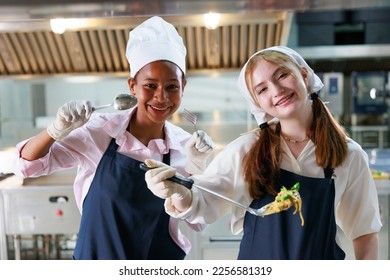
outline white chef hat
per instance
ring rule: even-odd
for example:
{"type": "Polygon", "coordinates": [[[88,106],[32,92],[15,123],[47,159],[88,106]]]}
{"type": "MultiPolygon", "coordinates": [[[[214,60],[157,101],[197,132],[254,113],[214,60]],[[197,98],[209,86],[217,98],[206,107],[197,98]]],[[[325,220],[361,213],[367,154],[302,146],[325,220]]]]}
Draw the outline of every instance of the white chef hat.
{"type": "Polygon", "coordinates": [[[129,39],[127,43],[126,56],[130,66],[130,76],[134,77],[139,70],[146,65],[152,62],[160,60],[166,60],[175,63],[183,72],[185,75],[186,65],[185,60],[186,54],[186,50],[182,39],[173,25],[167,22],[160,17],[154,16],[140,24],[129,33],[129,39]]]}
{"type": "Polygon", "coordinates": [[[238,82],[238,87],[241,93],[249,104],[250,110],[259,125],[266,122],[269,122],[273,117],[264,112],[258,105],[256,101],[251,94],[246,84],[245,77],[245,73],[247,66],[248,62],[255,56],[260,53],[267,51],[276,51],[284,54],[290,57],[298,66],[303,67],[307,70],[308,74],[308,85],[307,87],[308,93],[312,93],[317,92],[322,89],[324,85],[320,79],[308,65],[301,55],[295,51],[287,47],[283,46],[274,46],[257,52],[251,56],[243,67],[239,75],[238,82]]]}

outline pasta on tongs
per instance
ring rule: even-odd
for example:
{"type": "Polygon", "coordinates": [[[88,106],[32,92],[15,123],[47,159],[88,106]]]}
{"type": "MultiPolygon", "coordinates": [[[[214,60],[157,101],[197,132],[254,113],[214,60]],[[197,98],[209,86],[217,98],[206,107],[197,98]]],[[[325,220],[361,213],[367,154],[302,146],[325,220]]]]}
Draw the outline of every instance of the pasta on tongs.
{"type": "Polygon", "coordinates": [[[304,226],[304,219],[301,211],[302,205],[302,201],[298,190],[299,190],[300,185],[298,181],[293,187],[289,190],[283,186],[280,190],[280,192],[276,195],[275,200],[271,203],[266,205],[265,211],[263,215],[268,215],[278,213],[282,211],[286,210],[295,205],[295,210],[293,214],[299,213],[301,221],[301,225],[304,226]]]}

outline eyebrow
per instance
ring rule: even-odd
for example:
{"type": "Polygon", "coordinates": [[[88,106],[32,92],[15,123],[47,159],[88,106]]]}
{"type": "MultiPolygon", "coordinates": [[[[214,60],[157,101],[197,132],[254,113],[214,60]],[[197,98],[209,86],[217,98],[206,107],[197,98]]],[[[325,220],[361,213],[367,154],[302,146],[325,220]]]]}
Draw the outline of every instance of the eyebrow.
{"type": "MultiPolygon", "coordinates": [[[[266,83],[266,81],[263,81],[257,84],[253,87],[255,90],[259,87],[266,83]]],[[[276,68],[274,72],[273,72],[271,76],[274,77],[277,72],[283,69],[282,67],[277,67],[279,68],[276,68]]]]}

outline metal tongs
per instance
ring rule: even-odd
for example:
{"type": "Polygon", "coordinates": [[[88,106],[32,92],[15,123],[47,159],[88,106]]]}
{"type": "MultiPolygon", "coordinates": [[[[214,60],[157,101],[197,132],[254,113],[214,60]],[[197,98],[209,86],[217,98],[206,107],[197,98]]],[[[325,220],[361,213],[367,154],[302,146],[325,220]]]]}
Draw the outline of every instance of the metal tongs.
{"type": "MultiPolygon", "coordinates": [[[[181,185],[189,189],[193,189],[191,188],[194,187],[198,189],[218,197],[227,201],[245,210],[254,215],[262,217],[269,214],[265,214],[266,211],[272,203],[267,204],[262,207],[258,209],[253,208],[245,205],[230,198],[214,191],[195,184],[194,185],[194,181],[190,178],[186,178],[179,176],[175,175],[174,177],[168,178],[168,180],[181,185]]],[[[145,171],[147,171],[154,168],[148,167],[145,163],[141,163],[140,168],[145,171]]],[[[273,213],[268,213],[271,214],[273,213]]]]}

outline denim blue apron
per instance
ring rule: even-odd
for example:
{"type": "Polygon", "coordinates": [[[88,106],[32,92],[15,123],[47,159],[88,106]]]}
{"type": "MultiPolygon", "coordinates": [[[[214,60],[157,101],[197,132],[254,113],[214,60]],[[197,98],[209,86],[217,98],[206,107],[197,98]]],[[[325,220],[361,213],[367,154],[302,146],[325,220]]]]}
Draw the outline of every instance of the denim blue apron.
{"type": "MultiPolygon", "coordinates": [[[[172,239],[168,230],[170,217],[164,210],[164,200],[157,197],[148,189],[145,180],[145,172],[139,168],[140,162],[116,152],[118,147],[114,139],[112,139],[97,168],[95,176],[92,182],[88,193],[83,203],[83,211],[78,238],[73,258],[78,259],[122,260],[135,259],[139,260],[154,259],[184,259],[185,253],[172,239]]],[[[170,154],[165,154],[163,160],[165,164],[170,164],[170,154]]]]}
{"type": "MultiPolygon", "coordinates": [[[[345,254],[335,241],[337,227],[335,222],[334,205],[335,190],[334,181],[332,177],[333,170],[329,169],[324,169],[325,178],[314,178],[301,176],[281,169],[280,178],[276,183],[277,191],[283,186],[290,187],[299,181],[300,185],[299,193],[302,199],[302,212],[304,220],[304,226],[301,226],[301,221],[298,213],[293,215],[295,208],[294,206],[287,210],[276,214],[263,217],[258,217],[247,212],[244,219],[244,232],[239,252],[238,259],[293,260],[337,260],[345,258],[345,254]]],[[[266,195],[262,200],[255,200],[251,203],[251,207],[258,208],[274,200],[276,196],[266,195]]]]}

